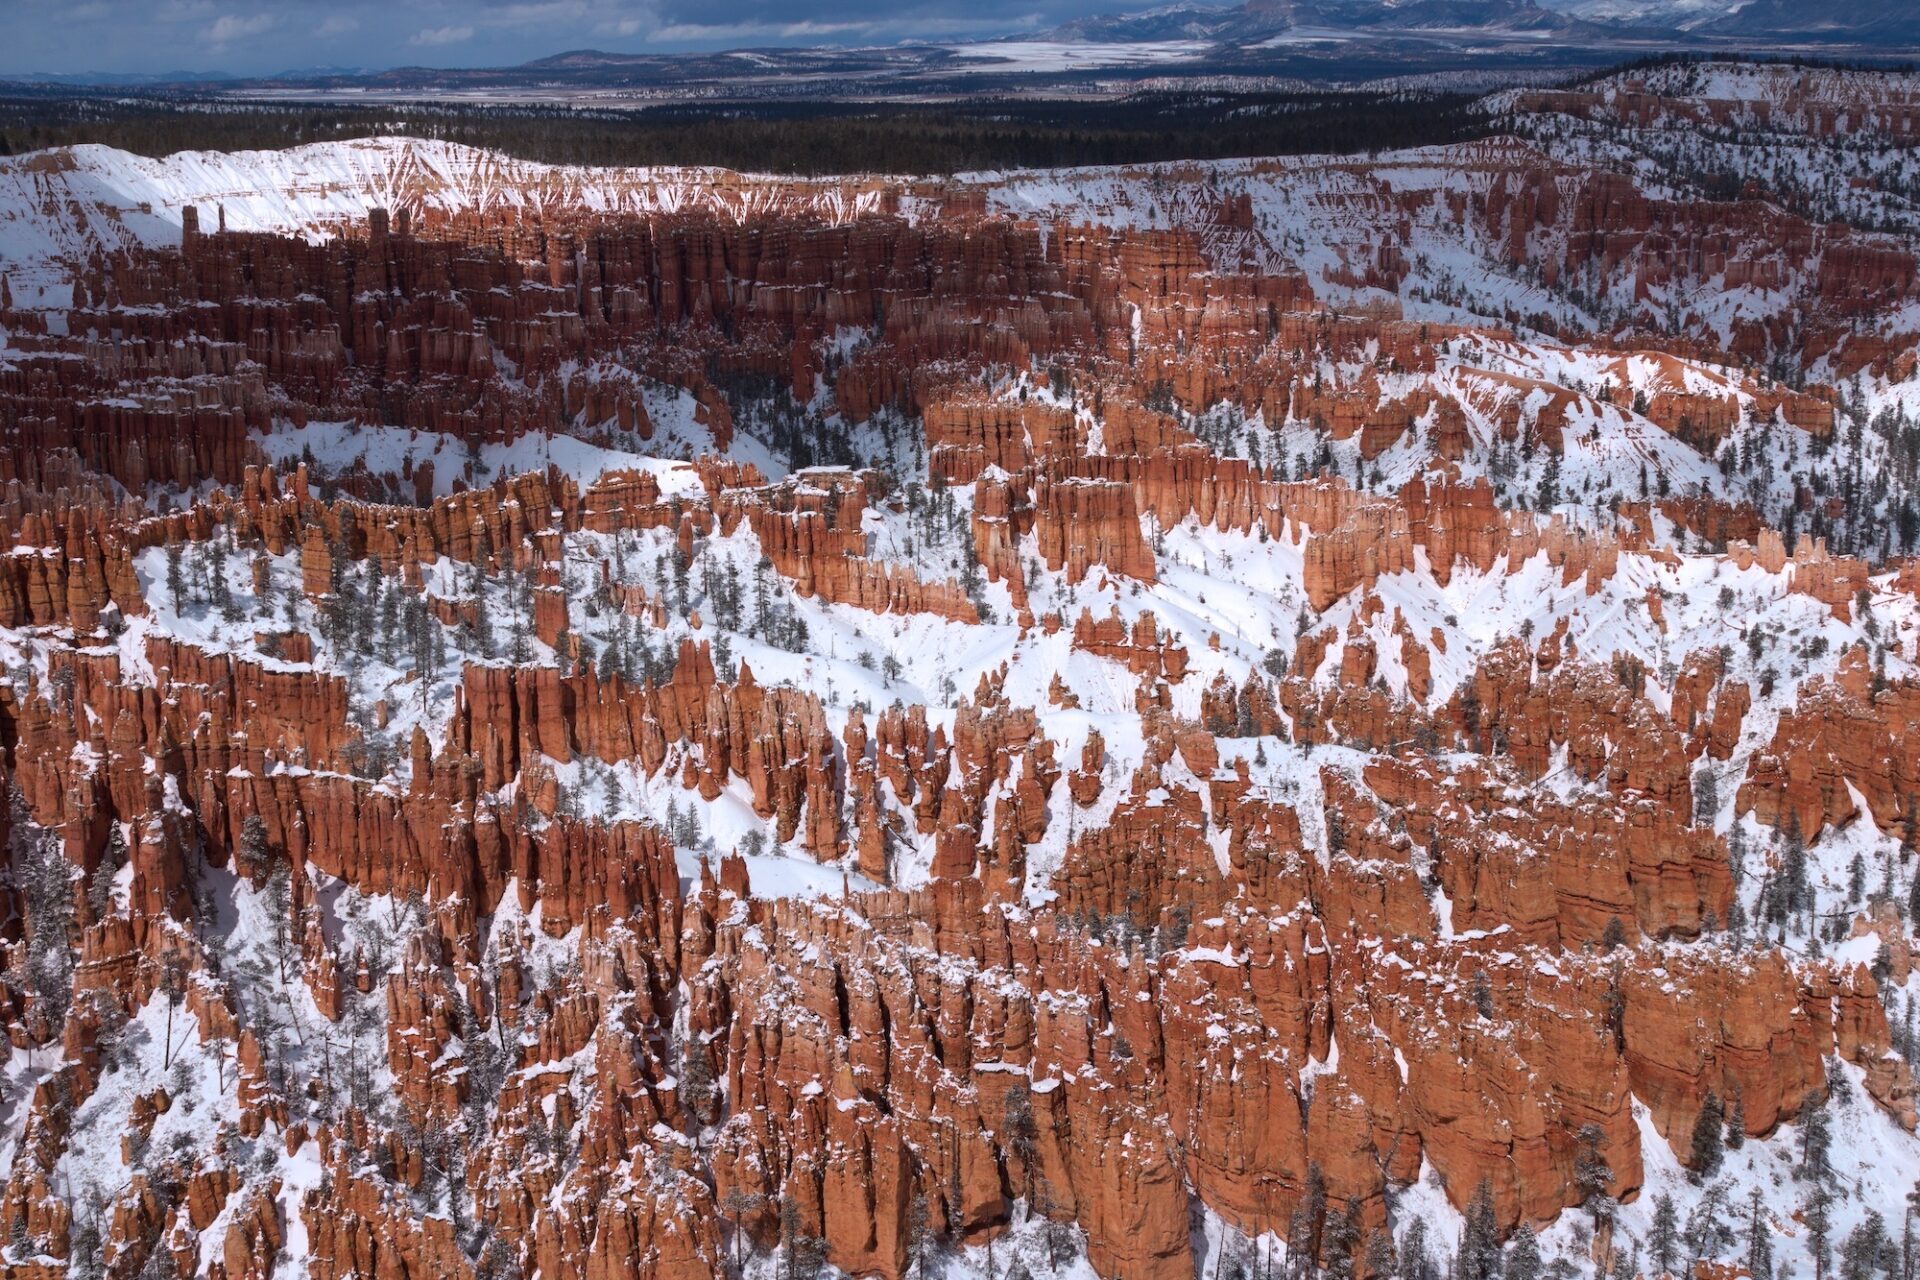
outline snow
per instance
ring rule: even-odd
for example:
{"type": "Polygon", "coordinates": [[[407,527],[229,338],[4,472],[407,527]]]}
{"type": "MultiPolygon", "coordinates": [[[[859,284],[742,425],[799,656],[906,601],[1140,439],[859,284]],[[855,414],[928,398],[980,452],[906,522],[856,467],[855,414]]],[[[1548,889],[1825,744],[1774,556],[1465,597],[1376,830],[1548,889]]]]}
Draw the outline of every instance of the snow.
{"type": "Polygon", "coordinates": [[[222,215],[228,229],[326,236],[363,222],[371,209],[431,209],[447,212],[556,204],[638,214],[705,209],[724,217],[745,218],[776,203],[834,222],[877,207],[877,193],[850,183],[787,184],[780,190],[734,186],[725,170],[661,168],[603,169],[547,165],[435,139],[380,137],[310,144],[281,151],[182,152],[157,160],[93,144],[0,159],[0,261],[8,265],[18,306],[65,304],[55,260],[85,257],[92,250],[179,243],[184,207],[198,207],[204,229],[213,230],[222,215]]]}
{"type": "Polygon", "coordinates": [[[1207,41],[1183,40],[1136,42],[1010,40],[949,46],[959,62],[992,64],[992,69],[1025,73],[1058,72],[1086,68],[1129,67],[1189,61],[1207,53],[1212,46],[1207,41]]]}
{"type": "Polygon", "coordinates": [[[348,422],[310,422],[300,426],[284,425],[253,437],[275,465],[288,469],[304,461],[334,477],[359,468],[377,476],[410,474],[429,463],[433,469],[433,496],[452,494],[457,480],[469,486],[524,472],[556,468],[586,487],[609,471],[643,471],[653,474],[664,496],[697,495],[702,491],[696,471],[678,456],[713,452],[710,434],[694,420],[695,400],[683,387],[649,387],[645,403],[655,427],[656,440],[641,443],[647,451],[601,446],[573,436],[529,433],[507,443],[488,442],[472,453],[452,436],[395,427],[366,427],[348,422]]]}

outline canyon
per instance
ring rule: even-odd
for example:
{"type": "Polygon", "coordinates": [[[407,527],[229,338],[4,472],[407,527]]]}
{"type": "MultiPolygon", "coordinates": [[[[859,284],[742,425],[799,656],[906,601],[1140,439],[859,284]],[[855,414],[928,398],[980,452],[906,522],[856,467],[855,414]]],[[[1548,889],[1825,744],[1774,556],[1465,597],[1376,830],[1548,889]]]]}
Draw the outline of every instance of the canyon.
{"type": "Polygon", "coordinates": [[[755,1277],[1375,1278],[1824,1274],[1834,1258],[1893,1274],[1920,1169],[1913,958],[1920,834],[1920,244],[1902,161],[1863,186],[1819,168],[1850,129],[1867,157],[1912,146],[1916,76],[1726,64],[1711,75],[1654,70],[1488,100],[1514,135],[1417,152],[916,178],[557,168],[417,138],[150,160],[91,146],[0,159],[0,752],[8,874],[0,895],[0,1276],[53,1277],[755,1277]],[[1622,160],[1738,125],[1731,195],[1622,160]]]}

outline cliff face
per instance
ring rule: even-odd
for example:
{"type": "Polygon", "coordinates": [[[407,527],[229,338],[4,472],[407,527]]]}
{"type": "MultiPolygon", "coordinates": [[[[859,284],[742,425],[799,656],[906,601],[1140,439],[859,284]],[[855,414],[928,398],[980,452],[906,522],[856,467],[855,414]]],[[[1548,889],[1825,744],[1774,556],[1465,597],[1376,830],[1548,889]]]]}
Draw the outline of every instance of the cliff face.
{"type": "MultiPolygon", "coordinates": [[[[1430,192],[1350,170],[1299,198],[1400,227],[1315,277],[1275,257],[1271,208],[1170,170],[1150,217],[1124,180],[1094,218],[1065,177],[1047,222],[1001,214],[1023,178],[983,191],[724,183],[643,206],[558,187],[486,210],[417,199],[323,239],[224,230],[196,211],[177,250],[125,244],[65,260],[71,306],[1,308],[0,753],[10,874],[0,888],[0,1021],[12,1046],[0,1269],[13,1276],[576,1276],[686,1280],[776,1267],[898,1280],[932,1270],[1089,1265],[1098,1276],[1172,1280],[1265,1262],[1367,1277],[1480,1197],[1497,1233],[1537,1229],[1553,1257],[1623,1257],[1647,1242],[1660,1196],[1704,1204],[1721,1163],[1781,1223],[1800,1208],[1793,1150],[1830,1107],[1850,1136],[1828,1157],[1845,1182],[1920,1160],[1910,1059],[1917,593],[1893,478],[1877,493],[1859,462],[1902,447],[1895,384],[1786,385],[1701,344],[1648,349],[1314,304],[1423,285],[1417,229],[1437,217],[1514,260],[1664,298],[1681,278],[1787,291],[1812,271],[1838,353],[1850,314],[1909,296],[1912,262],[1866,236],[1757,207],[1674,200],[1504,147],[1472,151],[1430,192]]],[[[1646,114],[1645,102],[1546,94],[1537,112],[1646,114]]],[[[1747,1255],[1702,1235],[1702,1261],[1747,1255]]]]}

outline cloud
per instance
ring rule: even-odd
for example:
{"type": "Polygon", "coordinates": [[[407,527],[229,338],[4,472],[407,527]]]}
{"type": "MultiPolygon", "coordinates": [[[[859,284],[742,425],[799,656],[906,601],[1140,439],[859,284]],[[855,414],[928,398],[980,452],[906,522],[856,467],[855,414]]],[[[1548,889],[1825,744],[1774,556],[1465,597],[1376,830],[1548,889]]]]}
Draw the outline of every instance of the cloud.
{"type": "Polygon", "coordinates": [[[981,32],[997,34],[1026,30],[1089,12],[1112,12],[1139,6],[1140,0],[975,0],[791,0],[656,0],[660,10],[660,26],[650,34],[658,42],[711,45],[738,40],[763,40],[787,43],[846,42],[853,39],[952,36],[981,32]]]}
{"type": "Polygon", "coordinates": [[[814,21],[802,21],[790,23],[744,22],[724,24],[678,23],[663,26],[651,32],[652,39],[664,42],[710,42],[715,40],[780,38],[785,39],[818,38],[877,30],[880,24],[869,21],[826,23],[814,21]]]}
{"type": "Polygon", "coordinates": [[[585,19],[588,9],[583,0],[546,0],[538,3],[515,2],[496,7],[481,7],[473,15],[476,21],[492,26],[514,27],[525,26],[541,26],[563,23],[577,23],[585,19]]]}
{"type": "Polygon", "coordinates": [[[239,15],[226,13],[220,17],[207,29],[206,38],[210,44],[220,47],[261,35],[273,29],[278,24],[278,18],[270,14],[239,15]]]}
{"type": "Polygon", "coordinates": [[[595,27],[596,35],[630,38],[650,29],[652,20],[636,17],[628,17],[615,20],[602,22],[595,27]]]}
{"type": "Polygon", "coordinates": [[[902,39],[957,39],[969,34],[1003,35],[1090,12],[1111,12],[1152,0],[0,0],[0,26],[9,37],[0,50],[0,78],[17,73],[224,72],[238,74],[275,74],[324,60],[375,68],[408,61],[480,67],[509,66],[568,49],[597,46],[615,52],[657,52],[782,44],[877,44],[902,39]]]}
{"type": "Polygon", "coordinates": [[[209,16],[214,12],[215,6],[212,0],[167,0],[155,10],[155,15],[161,22],[174,23],[196,21],[209,16]]]}
{"type": "Polygon", "coordinates": [[[409,40],[410,45],[422,47],[435,47],[451,45],[471,40],[476,32],[471,25],[450,25],[417,31],[409,40]]]}

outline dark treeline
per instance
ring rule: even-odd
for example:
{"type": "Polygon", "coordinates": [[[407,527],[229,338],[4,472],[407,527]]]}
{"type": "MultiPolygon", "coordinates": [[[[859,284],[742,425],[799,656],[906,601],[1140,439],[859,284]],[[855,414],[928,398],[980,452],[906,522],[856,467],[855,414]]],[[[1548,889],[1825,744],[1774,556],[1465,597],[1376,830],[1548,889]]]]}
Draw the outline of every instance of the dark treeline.
{"type": "Polygon", "coordinates": [[[1769,53],[1743,53],[1727,51],[1670,51],[1644,56],[1621,64],[1598,68],[1569,81],[1569,87],[1587,86],[1618,75],[1638,75],[1671,66],[1704,67],[1717,63],[1758,66],[1781,65],[1810,70],[1863,71],[1911,74],[1920,68],[1911,58],[1863,59],[1826,58],[1801,54],[1786,56],[1769,53]]]}
{"type": "Polygon", "coordinates": [[[403,134],[487,147],[535,161],[592,165],[707,165],[805,175],[868,171],[935,173],[998,167],[1041,167],[1310,153],[1355,153],[1454,141],[1486,134],[1488,124],[1469,110],[1467,95],[1355,93],[1251,94],[1154,93],[1101,102],[982,100],[941,104],[768,103],[745,106],[663,106],[635,112],[583,111],[555,107],[414,105],[360,106],[258,104],[155,96],[79,96],[23,92],[0,96],[0,155],[95,142],[154,157],[186,149],[230,150],[279,147],[382,134],[403,134]]]}

